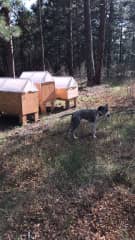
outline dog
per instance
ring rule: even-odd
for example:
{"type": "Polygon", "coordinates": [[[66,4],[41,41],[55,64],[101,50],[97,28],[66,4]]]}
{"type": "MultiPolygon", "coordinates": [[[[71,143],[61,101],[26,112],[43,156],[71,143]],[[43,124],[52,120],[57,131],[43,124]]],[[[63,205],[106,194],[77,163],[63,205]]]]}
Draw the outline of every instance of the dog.
{"type": "Polygon", "coordinates": [[[108,118],[109,116],[110,118],[110,114],[109,110],[108,105],[108,104],[101,106],[100,106],[96,109],[84,109],[76,111],[72,113],[66,114],[60,117],[62,118],[71,115],[71,121],[70,125],[68,129],[68,136],[70,132],[71,136],[72,134],[73,139],[77,139],[78,138],[75,134],[75,131],[79,125],[82,119],[86,120],[90,123],[92,124],[92,134],[93,138],[96,138],[96,124],[99,118],[104,117],[104,116],[108,118]]]}

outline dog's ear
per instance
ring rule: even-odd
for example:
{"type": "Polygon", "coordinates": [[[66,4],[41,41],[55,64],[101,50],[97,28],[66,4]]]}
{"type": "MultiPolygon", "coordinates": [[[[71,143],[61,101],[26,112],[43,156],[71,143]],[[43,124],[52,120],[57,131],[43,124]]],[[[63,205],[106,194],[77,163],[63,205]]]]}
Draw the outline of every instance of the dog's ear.
{"type": "Polygon", "coordinates": [[[102,111],[103,107],[104,106],[99,106],[97,109],[98,112],[102,111]]]}
{"type": "Polygon", "coordinates": [[[97,111],[100,117],[101,116],[103,115],[103,111],[104,107],[103,106],[99,106],[97,109],[97,111]]]}
{"type": "Polygon", "coordinates": [[[109,107],[107,103],[105,106],[108,110],[108,106],[109,107]]]}

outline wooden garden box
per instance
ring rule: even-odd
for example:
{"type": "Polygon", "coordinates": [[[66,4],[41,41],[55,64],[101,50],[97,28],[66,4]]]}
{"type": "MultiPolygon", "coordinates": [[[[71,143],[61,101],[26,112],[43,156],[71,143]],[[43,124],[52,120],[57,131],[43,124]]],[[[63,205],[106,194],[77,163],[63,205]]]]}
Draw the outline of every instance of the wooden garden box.
{"type": "Polygon", "coordinates": [[[16,115],[20,116],[19,117],[21,125],[22,124],[26,124],[27,122],[27,117],[29,114],[33,114],[36,122],[39,118],[39,107],[38,91],[36,87],[32,85],[30,81],[28,80],[24,80],[20,83],[21,82],[17,79],[3,78],[1,79],[0,77],[0,112],[7,114],[16,115]]]}
{"type": "Polygon", "coordinates": [[[54,79],[55,85],[56,99],[63,100],[64,100],[66,104],[66,108],[70,107],[69,106],[69,103],[72,99],[74,102],[74,106],[76,106],[76,103],[78,95],[78,85],[76,81],[73,77],[53,77],[54,79]]]}
{"type": "Polygon", "coordinates": [[[34,72],[23,72],[20,77],[20,79],[23,79],[28,78],[35,84],[39,91],[39,106],[42,113],[45,112],[46,112],[46,108],[48,104],[51,104],[52,109],[54,107],[54,103],[56,98],[55,91],[55,84],[53,79],[50,73],[46,71],[44,72],[40,71],[36,71],[34,72]]]}
{"type": "Polygon", "coordinates": [[[38,94],[39,100],[40,111],[43,112],[41,113],[46,112],[46,108],[48,104],[48,103],[52,103],[51,104],[52,109],[54,107],[55,93],[55,87],[54,82],[45,82],[40,84],[38,83],[35,84],[39,91],[39,96],[38,94]]]}

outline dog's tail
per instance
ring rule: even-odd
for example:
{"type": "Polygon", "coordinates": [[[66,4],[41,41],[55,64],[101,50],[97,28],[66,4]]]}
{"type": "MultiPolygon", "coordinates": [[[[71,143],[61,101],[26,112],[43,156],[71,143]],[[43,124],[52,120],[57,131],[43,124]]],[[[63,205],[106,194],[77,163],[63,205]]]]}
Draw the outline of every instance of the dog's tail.
{"type": "Polygon", "coordinates": [[[66,114],[65,114],[61,116],[60,117],[60,118],[64,118],[64,117],[73,115],[73,113],[68,113],[66,114]]]}

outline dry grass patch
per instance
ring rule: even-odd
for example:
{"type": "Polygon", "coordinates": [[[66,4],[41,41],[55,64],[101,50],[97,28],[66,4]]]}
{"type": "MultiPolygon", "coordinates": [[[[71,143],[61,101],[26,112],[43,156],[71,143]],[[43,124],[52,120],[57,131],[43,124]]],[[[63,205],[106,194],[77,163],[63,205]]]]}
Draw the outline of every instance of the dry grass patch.
{"type": "MultiPolygon", "coordinates": [[[[9,239],[14,240],[31,238],[36,240],[40,239],[55,239],[62,240],[69,239],[114,240],[135,239],[134,219],[135,199],[134,195],[135,187],[134,161],[135,151],[135,138],[134,129],[135,117],[134,113],[128,113],[128,109],[134,108],[133,99],[128,99],[114,96],[112,92],[108,100],[113,102],[110,103],[113,113],[109,121],[100,121],[97,132],[97,139],[93,140],[89,134],[89,124],[83,122],[78,130],[79,139],[75,141],[67,138],[66,133],[69,122],[69,118],[61,120],[52,116],[44,122],[44,118],[40,123],[32,125],[19,129],[15,129],[16,134],[12,133],[1,148],[0,177],[1,182],[0,189],[0,218],[3,219],[0,223],[0,237],[4,240],[9,239]]],[[[101,100],[98,95],[94,100],[95,106],[105,101],[106,97],[101,100]]],[[[91,104],[85,99],[79,107],[85,106],[91,104]]],[[[91,93],[88,92],[87,98],[91,100],[91,93]]]]}

